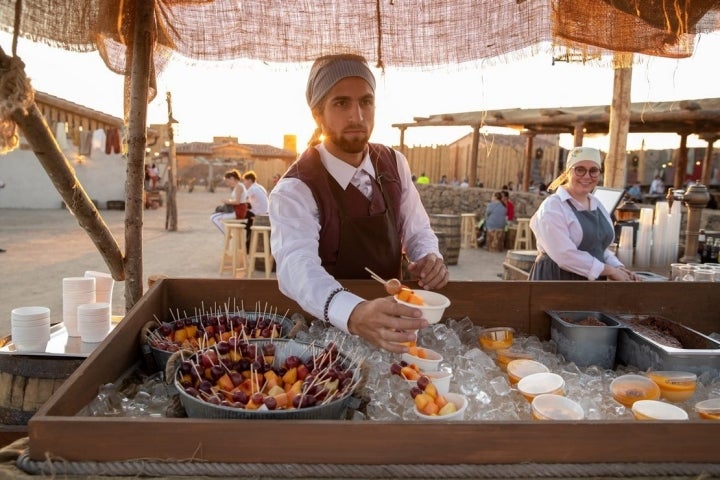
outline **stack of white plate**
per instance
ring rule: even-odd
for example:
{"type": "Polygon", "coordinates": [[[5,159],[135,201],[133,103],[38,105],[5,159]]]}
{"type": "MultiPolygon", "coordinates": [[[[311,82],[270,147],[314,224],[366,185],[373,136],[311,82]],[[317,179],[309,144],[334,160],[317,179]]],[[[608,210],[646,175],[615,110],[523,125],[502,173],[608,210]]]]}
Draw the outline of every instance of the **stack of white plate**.
{"type": "Polygon", "coordinates": [[[114,281],[110,273],[95,271],[85,271],[84,276],[87,277],[94,277],[96,282],[95,287],[95,296],[96,294],[95,302],[100,303],[110,303],[112,312],[112,300],[114,281]]]}
{"type": "Polygon", "coordinates": [[[111,323],[110,304],[105,302],[100,303],[92,303],[79,305],[77,309],[77,326],[82,342],[89,343],[97,343],[102,341],[110,331],[111,323]]]}
{"type": "Polygon", "coordinates": [[[16,308],[11,311],[11,333],[12,341],[17,351],[25,351],[40,352],[45,351],[48,342],[50,338],[50,309],[46,307],[34,306],[28,307],[20,307],[16,308]]]}
{"type": "Polygon", "coordinates": [[[95,303],[95,289],[96,281],[95,277],[67,277],[63,279],[63,321],[70,337],[76,337],[80,336],[77,327],[77,316],[78,306],[84,304],[95,303]]]}

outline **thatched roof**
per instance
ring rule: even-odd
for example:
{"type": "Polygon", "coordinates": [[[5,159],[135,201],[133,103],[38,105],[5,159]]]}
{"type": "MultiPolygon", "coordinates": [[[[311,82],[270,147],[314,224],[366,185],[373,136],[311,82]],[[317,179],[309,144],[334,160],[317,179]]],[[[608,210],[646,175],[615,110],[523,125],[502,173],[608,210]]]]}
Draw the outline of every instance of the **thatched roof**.
{"type": "MultiPolygon", "coordinates": [[[[609,133],[610,106],[606,105],[567,107],[532,109],[510,109],[436,114],[428,117],[416,117],[414,122],[392,124],[399,129],[425,126],[484,126],[503,127],[540,134],[573,134],[576,125],[582,125],[585,134],[605,134],[609,133]]],[[[629,133],[663,133],[696,134],[701,137],[712,138],[720,138],[720,98],[712,98],[667,102],[647,102],[631,104],[629,133]]]]}

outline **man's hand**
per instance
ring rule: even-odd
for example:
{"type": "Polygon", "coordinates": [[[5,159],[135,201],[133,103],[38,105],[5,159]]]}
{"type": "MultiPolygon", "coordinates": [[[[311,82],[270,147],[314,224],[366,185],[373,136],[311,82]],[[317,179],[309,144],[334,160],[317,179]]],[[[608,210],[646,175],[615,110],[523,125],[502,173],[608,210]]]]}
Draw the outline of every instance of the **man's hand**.
{"type": "Polygon", "coordinates": [[[435,290],[443,287],[449,282],[449,273],[447,268],[442,259],[433,254],[429,254],[418,261],[409,263],[408,270],[418,281],[419,286],[427,290],[435,290]]]}
{"type": "Polygon", "coordinates": [[[421,310],[399,304],[390,297],[386,297],[362,302],[355,307],[348,321],[348,329],[350,333],[361,337],[370,343],[393,353],[407,353],[408,347],[403,343],[416,341],[416,331],[430,325],[424,318],[423,320],[421,310]]]}

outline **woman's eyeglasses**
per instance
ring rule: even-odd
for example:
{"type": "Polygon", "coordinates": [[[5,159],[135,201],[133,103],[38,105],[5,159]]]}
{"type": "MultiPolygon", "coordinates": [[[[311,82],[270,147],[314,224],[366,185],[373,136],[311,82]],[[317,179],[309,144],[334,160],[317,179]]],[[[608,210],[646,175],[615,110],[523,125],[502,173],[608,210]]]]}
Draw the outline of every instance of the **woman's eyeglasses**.
{"type": "Polygon", "coordinates": [[[585,167],[581,166],[576,166],[578,167],[573,167],[573,171],[576,176],[580,177],[584,177],[588,172],[591,178],[597,178],[601,172],[601,168],[593,167],[589,169],[585,167]]]}

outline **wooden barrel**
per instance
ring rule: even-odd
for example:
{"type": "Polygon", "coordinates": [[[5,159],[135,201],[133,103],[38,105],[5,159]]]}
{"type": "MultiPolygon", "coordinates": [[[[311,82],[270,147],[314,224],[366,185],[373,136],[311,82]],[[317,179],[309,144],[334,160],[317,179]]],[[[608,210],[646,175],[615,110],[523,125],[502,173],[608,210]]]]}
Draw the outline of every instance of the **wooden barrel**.
{"type": "Polygon", "coordinates": [[[461,242],[461,215],[439,214],[429,215],[431,227],[436,234],[444,234],[446,252],[442,252],[447,265],[457,265],[461,242]]]}
{"type": "Polygon", "coordinates": [[[5,426],[12,425],[25,425],[34,414],[75,370],[85,359],[53,356],[37,356],[13,354],[1,354],[0,359],[0,423],[5,426]]]}
{"type": "Polygon", "coordinates": [[[503,265],[503,280],[527,280],[529,276],[529,272],[538,254],[538,250],[509,250],[506,255],[503,265]]]}

